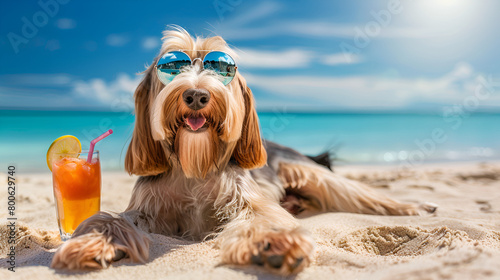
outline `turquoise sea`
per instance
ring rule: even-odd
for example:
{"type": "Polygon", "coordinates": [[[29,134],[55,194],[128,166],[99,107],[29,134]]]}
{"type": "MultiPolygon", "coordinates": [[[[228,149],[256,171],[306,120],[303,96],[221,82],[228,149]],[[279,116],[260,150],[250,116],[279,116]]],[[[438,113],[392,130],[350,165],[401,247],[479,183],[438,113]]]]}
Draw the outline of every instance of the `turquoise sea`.
{"type": "MultiPolygon", "coordinates": [[[[445,118],[437,114],[422,114],[384,113],[369,114],[364,113],[285,113],[277,111],[259,113],[262,133],[265,138],[296,149],[304,153],[313,155],[329,150],[334,151],[338,160],[336,164],[397,164],[404,162],[418,163],[449,161],[484,161],[500,159],[500,114],[479,113],[445,118]]],[[[131,113],[47,111],[18,111],[2,110],[0,114],[0,169],[14,164],[19,172],[48,172],[45,156],[49,145],[60,136],[69,134],[74,135],[81,140],[84,149],[88,148],[90,141],[108,129],[114,129],[114,134],[99,143],[97,147],[101,154],[102,166],[104,170],[123,170],[123,163],[127,145],[133,131],[134,117],[131,113]]]]}

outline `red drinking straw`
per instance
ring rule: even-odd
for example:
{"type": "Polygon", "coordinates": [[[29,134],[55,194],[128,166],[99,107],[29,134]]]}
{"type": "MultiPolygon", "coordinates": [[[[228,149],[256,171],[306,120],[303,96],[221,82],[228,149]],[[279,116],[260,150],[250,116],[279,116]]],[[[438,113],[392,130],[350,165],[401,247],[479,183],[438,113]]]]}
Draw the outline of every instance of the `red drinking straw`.
{"type": "Polygon", "coordinates": [[[93,153],[95,144],[106,137],[112,134],[114,130],[110,129],[109,130],[98,137],[91,141],[90,147],[87,160],[88,163],[91,163],[93,153]]]}

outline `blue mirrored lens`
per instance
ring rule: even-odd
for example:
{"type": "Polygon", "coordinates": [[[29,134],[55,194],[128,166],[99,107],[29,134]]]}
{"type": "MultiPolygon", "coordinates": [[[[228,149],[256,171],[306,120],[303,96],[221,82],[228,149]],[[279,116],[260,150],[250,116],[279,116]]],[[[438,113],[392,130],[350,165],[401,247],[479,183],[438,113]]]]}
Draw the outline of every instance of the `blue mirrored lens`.
{"type": "Polygon", "coordinates": [[[156,66],[157,70],[157,74],[160,81],[166,85],[170,82],[181,72],[183,67],[191,65],[191,61],[188,55],[182,52],[176,51],[172,51],[174,52],[169,52],[162,56],[159,60],[156,66]]]}
{"type": "Polygon", "coordinates": [[[230,83],[234,77],[236,72],[236,66],[234,61],[231,56],[223,52],[215,51],[207,54],[204,59],[203,63],[205,69],[214,71],[222,77],[222,81],[225,86],[230,83]]]}

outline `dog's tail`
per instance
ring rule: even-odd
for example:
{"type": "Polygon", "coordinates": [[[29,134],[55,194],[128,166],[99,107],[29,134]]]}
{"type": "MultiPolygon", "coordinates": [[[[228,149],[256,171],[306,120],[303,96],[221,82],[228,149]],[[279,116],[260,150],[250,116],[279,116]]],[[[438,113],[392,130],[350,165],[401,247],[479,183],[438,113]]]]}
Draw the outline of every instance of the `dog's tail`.
{"type": "Polygon", "coordinates": [[[307,155],[308,158],[321,165],[324,166],[333,171],[333,166],[331,158],[330,151],[326,151],[326,152],[320,154],[316,156],[311,156],[307,155]]]}

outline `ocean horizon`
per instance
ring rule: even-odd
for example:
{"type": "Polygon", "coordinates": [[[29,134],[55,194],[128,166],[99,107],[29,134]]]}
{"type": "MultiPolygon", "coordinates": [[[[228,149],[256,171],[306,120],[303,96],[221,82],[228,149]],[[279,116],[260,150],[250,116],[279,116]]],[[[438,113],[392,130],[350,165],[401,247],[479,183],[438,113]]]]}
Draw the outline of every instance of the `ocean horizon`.
{"type": "MultiPolygon", "coordinates": [[[[397,112],[285,112],[277,110],[259,112],[260,125],[263,138],[290,147],[308,155],[316,155],[329,150],[335,158],[334,165],[367,164],[414,165],[433,162],[468,161],[487,161],[500,159],[500,130],[496,129],[500,123],[500,113],[480,113],[446,116],[435,113],[419,112],[411,113],[397,112]]],[[[20,172],[49,172],[46,163],[46,152],[51,143],[57,138],[63,135],[74,135],[81,140],[83,149],[87,149],[91,140],[110,128],[115,131],[112,135],[95,146],[100,152],[102,169],[106,171],[123,171],[124,159],[134,126],[134,115],[130,112],[71,111],[24,110],[0,110],[1,125],[0,130],[0,158],[3,167],[13,163],[20,172]]]]}

